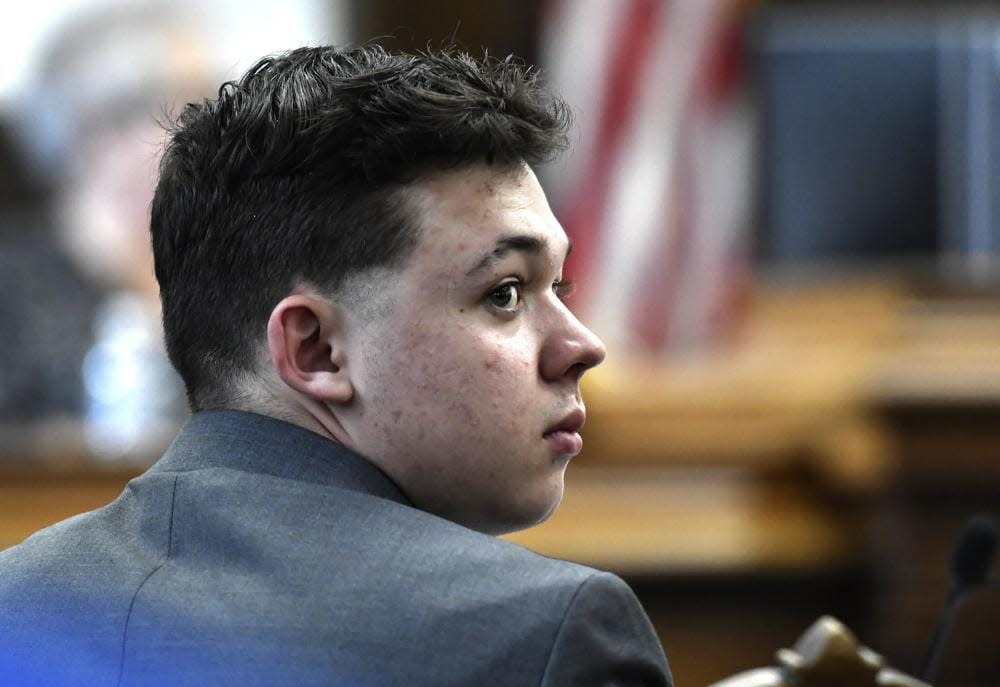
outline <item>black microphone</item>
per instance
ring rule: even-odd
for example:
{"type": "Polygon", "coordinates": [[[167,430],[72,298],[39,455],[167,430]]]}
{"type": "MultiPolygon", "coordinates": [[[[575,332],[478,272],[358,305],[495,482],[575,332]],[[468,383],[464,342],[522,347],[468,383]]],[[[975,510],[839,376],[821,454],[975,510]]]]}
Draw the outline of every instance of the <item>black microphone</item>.
{"type": "Polygon", "coordinates": [[[952,581],[950,592],[941,615],[928,643],[921,673],[923,681],[931,683],[936,677],[939,660],[947,638],[950,633],[959,604],[970,590],[987,582],[997,545],[997,525],[990,516],[978,515],[969,519],[962,528],[951,557],[950,566],[952,581]]]}

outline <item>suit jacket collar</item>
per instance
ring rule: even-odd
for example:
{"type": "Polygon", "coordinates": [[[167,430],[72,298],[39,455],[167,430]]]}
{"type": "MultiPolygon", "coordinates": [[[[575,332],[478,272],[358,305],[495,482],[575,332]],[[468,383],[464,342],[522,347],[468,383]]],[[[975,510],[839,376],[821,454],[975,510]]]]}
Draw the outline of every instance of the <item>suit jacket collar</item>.
{"type": "Polygon", "coordinates": [[[235,410],[211,410],[196,413],[188,420],[164,455],[151,470],[158,472],[176,472],[215,468],[225,468],[336,487],[369,494],[407,505],[411,505],[405,496],[386,474],[368,460],[340,444],[304,428],[271,417],[235,410]]]}

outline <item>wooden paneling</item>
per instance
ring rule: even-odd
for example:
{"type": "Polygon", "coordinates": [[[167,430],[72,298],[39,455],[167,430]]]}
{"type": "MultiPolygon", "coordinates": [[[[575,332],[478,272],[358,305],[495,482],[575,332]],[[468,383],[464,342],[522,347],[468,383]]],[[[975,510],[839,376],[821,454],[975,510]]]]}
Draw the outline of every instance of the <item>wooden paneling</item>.
{"type": "Polygon", "coordinates": [[[114,500],[135,472],[129,471],[97,471],[74,470],[63,472],[32,472],[26,469],[16,470],[0,470],[0,549],[17,544],[32,532],[74,515],[100,507],[114,500]]]}

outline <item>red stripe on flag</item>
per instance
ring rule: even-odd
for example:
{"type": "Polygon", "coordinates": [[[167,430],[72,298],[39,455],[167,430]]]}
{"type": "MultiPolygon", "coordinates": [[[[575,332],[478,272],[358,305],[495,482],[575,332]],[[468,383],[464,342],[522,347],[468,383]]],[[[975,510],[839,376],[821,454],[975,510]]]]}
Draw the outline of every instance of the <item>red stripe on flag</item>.
{"type": "MultiPolygon", "coordinates": [[[[733,235],[732,244],[728,246],[721,260],[719,277],[708,305],[707,320],[707,340],[721,344],[734,344],[744,316],[749,307],[749,296],[752,286],[752,276],[748,257],[747,226],[729,228],[733,235]]],[[[732,107],[739,94],[746,73],[746,26],[748,16],[754,5],[753,0],[737,0],[728,5],[716,40],[717,48],[708,66],[708,78],[704,91],[698,96],[703,108],[713,116],[726,107],[732,107]]]]}
{"type": "Polygon", "coordinates": [[[718,21],[718,25],[710,39],[713,50],[706,60],[703,69],[704,77],[696,97],[712,111],[730,102],[733,95],[743,82],[746,63],[746,29],[747,15],[752,6],[751,2],[744,0],[724,7],[720,12],[723,16],[718,21]]]}

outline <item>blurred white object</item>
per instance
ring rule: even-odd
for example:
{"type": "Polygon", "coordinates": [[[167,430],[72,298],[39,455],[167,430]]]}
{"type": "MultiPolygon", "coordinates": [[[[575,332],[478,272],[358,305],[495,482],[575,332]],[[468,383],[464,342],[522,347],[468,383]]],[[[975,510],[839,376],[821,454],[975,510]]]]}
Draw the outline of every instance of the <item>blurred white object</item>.
{"type": "Polygon", "coordinates": [[[183,407],[183,390],[163,351],[158,311],[150,308],[149,300],[135,293],[117,292],[110,297],[99,310],[95,322],[95,342],[84,360],[83,376],[86,394],[85,430],[88,447],[95,456],[104,459],[114,459],[134,455],[141,457],[161,448],[178,427],[178,408],[183,407]]]}

